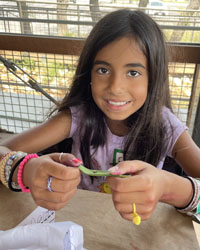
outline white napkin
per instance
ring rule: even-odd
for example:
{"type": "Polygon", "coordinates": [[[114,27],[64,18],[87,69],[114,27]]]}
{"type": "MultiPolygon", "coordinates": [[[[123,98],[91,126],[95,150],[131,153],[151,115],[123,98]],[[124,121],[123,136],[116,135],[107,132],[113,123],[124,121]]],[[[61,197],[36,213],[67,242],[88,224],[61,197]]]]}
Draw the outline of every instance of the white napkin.
{"type": "Polygon", "coordinates": [[[79,225],[69,221],[65,222],[60,222],[39,224],[35,224],[20,226],[14,228],[6,231],[0,231],[0,249],[3,250],[63,250],[84,250],[83,245],[83,228],[79,225]]]}

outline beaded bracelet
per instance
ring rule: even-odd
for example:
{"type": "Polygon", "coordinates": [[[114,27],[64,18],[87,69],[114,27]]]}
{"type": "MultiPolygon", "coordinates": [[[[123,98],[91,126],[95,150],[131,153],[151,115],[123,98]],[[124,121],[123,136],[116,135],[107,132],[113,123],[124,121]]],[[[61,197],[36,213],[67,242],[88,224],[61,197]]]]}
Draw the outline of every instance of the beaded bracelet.
{"type": "Polygon", "coordinates": [[[14,151],[10,151],[12,152],[7,153],[2,159],[0,162],[0,175],[2,183],[7,187],[8,187],[8,183],[6,179],[5,170],[7,161],[8,161],[11,156],[16,154],[18,152],[14,151]]]}
{"type": "Polygon", "coordinates": [[[13,163],[16,158],[20,158],[27,155],[28,154],[20,151],[19,151],[17,152],[16,153],[11,155],[7,161],[5,167],[4,171],[6,182],[8,183],[9,178],[13,163]]]}
{"type": "Polygon", "coordinates": [[[21,163],[20,163],[17,176],[18,178],[18,183],[22,191],[28,193],[30,192],[30,189],[26,188],[23,183],[22,179],[23,171],[25,165],[29,159],[33,158],[37,158],[40,157],[36,154],[28,154],[28,156],[27,154],[21,163]]]}
{"type": "Polygon", "coordinates": [[[195,218],[199,223],[200,221],[200,217],[199,219],[200,213],[200,180],[196,178],[188,177],[187,178],[191,181],[193,188],[193,195],[192,199],[188,205],[182,208],[175,207],[179,212],[184,213],[195,218]]]}
{"type": "Polygon", "coordinates": [[[1,156],[0,165],[0,179],[3,185],[4,184],[5,186],[6,183],[4,173],[5,161],[2,160],[4,160],[6,156],[8,156],[9,153],[7,153],[1,156]]]}
{"type": "Polygon", "coordinates": [[[20,192],[22,191],[19,185],[14,182],[12,182],[13,176],[14,173],[16,169],[23,160],[25,157],[24,155],[23,157],[18,160],[15,164],[11,170],[8,182],[8,185],[9,189],[15,192],[20,192]]]}
{"type": "MultiPolygon", "coordinates": [[[[1,170],[1,174],[0,172],[2,182],[8,189],[9,187],[8,182],[12,167],[12,165],[15,159],[26,155],[26,153],[19,151],[12,151],[6,154],[5,155],[0,162],[1,170]]],[[[19,189],[19,186],[15,183],[12,184],[16,186],[15,187],[19,189]]]]}
{"type": "Polygon", "coordinates": [[[196,196],[194,204],[192,208],[192,213],[197,214],[199,214],[200,212],[200,180],[197,178],[194,179],[193,177],[193,179],[195,182],[196,187],[195,187],[197,190],[196,196]]]}
{"type": "Polygon", "coordinates": [[[187,178],[191,182],[193,190],[193,193],[191,201],[184,207],[175,207],[176,209],[182,213],[187,213],[189,211],[193,210],[195,206],[195,204],[198,199],[198,186],[195,180],[191,177],[188,176],[184,178],[187,178]]]}
{"type": "Polygon", "coordinates": [[[192,211],[187,212],[187,215],[192,216],[196,221],[196,222],[200,223],[200,180],[196,178],[195,179],[193,178],[195,181],[198,187],[198,197],[196,202],[195,207],[192,211]]]}
{"type": "Polygon", "coordinates": [[[5,156],[6,158],[6,154],[7,155],[11,152],[9,152],[4,154],[0,157],[0,161],[2,161],[5,156]]]}

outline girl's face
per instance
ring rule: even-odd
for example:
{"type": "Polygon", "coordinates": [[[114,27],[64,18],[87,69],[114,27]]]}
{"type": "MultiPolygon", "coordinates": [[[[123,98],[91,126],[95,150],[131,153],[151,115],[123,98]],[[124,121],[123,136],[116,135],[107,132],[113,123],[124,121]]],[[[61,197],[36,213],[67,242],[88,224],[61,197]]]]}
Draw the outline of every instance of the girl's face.
{"type": "Polygon", "coordinates": [[[148,83],[147,61],[145,56],[133,38],[124,37],[109,44],[99,51],[96,56],[94,62],[91,74],[91,80],[92,84],[91,86],[93,99],[98,106],[106,115],[108,124],[118,121],[118,122],[123,121],[142,107],[147,97],[148,83]]]}

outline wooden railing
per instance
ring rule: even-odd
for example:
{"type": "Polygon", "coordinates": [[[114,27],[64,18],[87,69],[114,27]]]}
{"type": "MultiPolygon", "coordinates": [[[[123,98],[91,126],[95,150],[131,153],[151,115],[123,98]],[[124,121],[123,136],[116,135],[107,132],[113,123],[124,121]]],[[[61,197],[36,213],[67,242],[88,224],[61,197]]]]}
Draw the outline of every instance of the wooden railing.
{"type": "MultiPolygon", "coordinates": [[[[80,55],[82,49],[84,44],[84,39],[61,38],[59,37],[50,37],[32,36],[5,34],[0,34],[0,50],[24,51],[28,52],[45,53],[57,54],[68,55],[80,55]]],[[[200,80],[200,45],[176,44],[172,44],[168,43],[169,55],[169,62],[186,63],[190,63],[195,64],[195,72],[193,77],[193,81],[192,92],[190,99],[190,103],[188,111],[188,121],[190,121],[194,112],[194,108],[195,98],[199,97],[199,92],[200,80]]],[[[195,116],[193,131],[193,137],[199,146],[200,144],[200,102],[198,99],[198,104],[195,108],[196,118],[195,116]]]]}
{"type": "MultiPolygon", "coordinates": [[[[75,39],[69,38],[51,37],[31,36],[4,34],[0,34],[0,49],[5,50],[22,51],[42,53],[62,54],[71,55],[80,55],[81,50],[84,44],[84,39],[75,39]]],[[[174,62],[189,63],[200,64],[200,45],[172,44],[168,44],[169,49],[170,53],[169,61],[174,62]]]]}

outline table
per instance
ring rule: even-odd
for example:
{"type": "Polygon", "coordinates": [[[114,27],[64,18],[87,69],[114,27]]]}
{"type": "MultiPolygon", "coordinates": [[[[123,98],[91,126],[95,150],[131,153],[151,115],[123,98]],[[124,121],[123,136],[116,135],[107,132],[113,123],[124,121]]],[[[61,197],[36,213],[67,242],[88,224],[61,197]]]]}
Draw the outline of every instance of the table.
{"type": "MultiPolygon", "coordinates": [[[[83,226],[84,238],[84,247],[88,250],[131,250],[135,249],[144,250],[164,250],[175,249],[187,250],[191,249],[194,250],[199,249],[198,243],[192,223],[192,219],[179,213],[171,206],[165,204],[159,203],[151,219],[137,226],[132,223],[121,218],[117,211],[113,207],[111,195],[88,191],[78,190],[75,195],[64,208],[56,212],[56,221],[72,221],[82,226],[83,226]]],[[[27,216],[37,207],[32,199],[31,194],[21,193],[14,193],[7,189],[0,183],[0,230],[6,230],[16,226],[20,222],[27,216]]]]}

